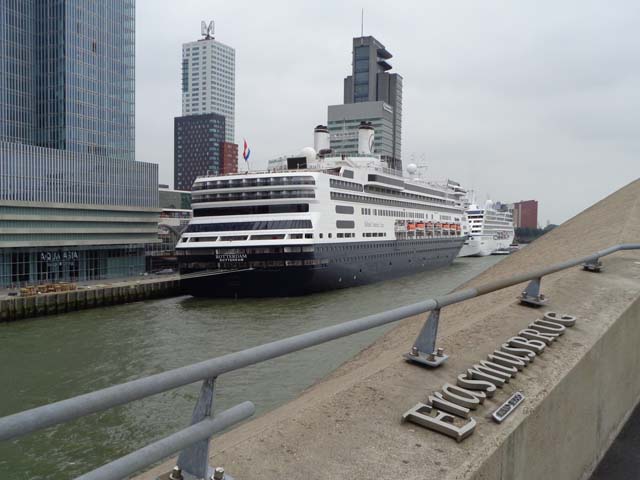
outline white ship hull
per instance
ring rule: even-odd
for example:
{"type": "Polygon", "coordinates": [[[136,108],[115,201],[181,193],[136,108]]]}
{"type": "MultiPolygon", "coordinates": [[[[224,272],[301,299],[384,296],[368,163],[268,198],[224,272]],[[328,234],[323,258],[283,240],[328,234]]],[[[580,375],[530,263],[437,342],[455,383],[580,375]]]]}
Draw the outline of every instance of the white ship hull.
{"type": "Polygon", "coordinates": [[[493,255],[496,251],[508,249],[513,241],[513,236],[498,240],[490,236],[469,239],[465,242],[458,256],[461,257],[474,256],[479,257],[493,255]]]}

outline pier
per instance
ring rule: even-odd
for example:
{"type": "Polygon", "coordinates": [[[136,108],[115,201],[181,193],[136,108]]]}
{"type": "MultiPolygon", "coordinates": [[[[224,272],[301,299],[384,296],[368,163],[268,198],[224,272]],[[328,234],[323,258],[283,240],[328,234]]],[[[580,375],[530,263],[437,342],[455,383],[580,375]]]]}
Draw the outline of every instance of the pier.
{"type": "Polygon", "coordinates": [[[72,290],[24,295],[10,296],[6,293],[0,295],[0,322],[11,321],[40,316],[58,314],[73,311],[165,297],[180,294],[180,283],[178,275],[166,275],[168,276],[124,280],[111,282],[105,280],[100,283],[81,285],[72,290]]]}

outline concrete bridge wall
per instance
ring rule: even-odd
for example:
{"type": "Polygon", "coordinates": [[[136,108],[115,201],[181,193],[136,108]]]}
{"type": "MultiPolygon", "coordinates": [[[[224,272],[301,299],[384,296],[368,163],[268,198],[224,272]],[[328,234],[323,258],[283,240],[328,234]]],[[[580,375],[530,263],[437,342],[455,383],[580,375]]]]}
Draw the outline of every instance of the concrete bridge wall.
{"type": "Polygon", "coordinates": [[[502,479],[506,480],[573,479],[587,478],[599,462],[640,398],[640,299],[636,299],[606,330],[585,355],[523,420],[497,448],[494,453],[469,476],[463,474],[458,478],[472,478],[477,480],[502,479]]]}

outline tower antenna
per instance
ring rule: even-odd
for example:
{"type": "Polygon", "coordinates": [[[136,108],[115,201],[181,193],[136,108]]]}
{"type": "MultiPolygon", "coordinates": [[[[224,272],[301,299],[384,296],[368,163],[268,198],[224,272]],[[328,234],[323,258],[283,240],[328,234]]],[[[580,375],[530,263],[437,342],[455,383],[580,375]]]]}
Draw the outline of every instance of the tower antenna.
{"type": "Polygon", "coordinates": [[[364,8],[362,8],[361,13],[361,37],[365,36],[363,34],[364,13],[364,8]]]}

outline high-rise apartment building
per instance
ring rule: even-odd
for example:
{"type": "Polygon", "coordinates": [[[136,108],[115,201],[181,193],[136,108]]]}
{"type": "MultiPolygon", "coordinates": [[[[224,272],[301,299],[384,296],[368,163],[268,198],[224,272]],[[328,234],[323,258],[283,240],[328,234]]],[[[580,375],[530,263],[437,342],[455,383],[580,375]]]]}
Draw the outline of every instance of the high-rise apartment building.
{"type": "Polygon", "coordinates": [[[352,65],[352,73],[344,79],[344,104],[328,106],[328,126],[330,133],[331,148],[337,153],[353,155],[357,154],[357,127],[362,121],[371,122],[375,130],[374,151],[392,168],[401,170],[402,99],[403,79],[398,73],[389,73],[392,67],[388,61],[392,56],[380,42],[371,36],[353,38],[352,65]]]}
{"type": "Polygon", "coordinates": [[[182,44],[182,116],[175,119],[174,144],[174,188],[190,190],[198,175],[230,173],[237,170],[237,146],[234,142],[235,134],[235,49],[213,39],[213,21],[208,24],[202,22],[202,39],[182,44]],[[222,138],[217,127],[221,121],[223,126],[222,138]],[[236,166],[236,170],[228,170],[234,162],[236,166]],[[235,159],[230,158],[235,150],[235,159]]]}
{"type": "Polygon", "coordinates": [[[84,280],[137,274],[144,272],[144,243],[156,241],[158,210],[157,165],[134,161],[135,2],[131,0],[3,0],[0,4],[0,287],[27,283],[84,280]]]}
{"type": "Polygon", "coordinates": [[[223,145],[225,141],[225,116],[213,113],[193,115],[174,118],[174,189],[179,190],[186,190],[190,191],[195,180],[199,176],[207,174],[217,174],[221,172],[223,152],[223,145]]]}
{"type": "Polygon", "coordinates": [[[202,32],[204,38],[183,44],[182,49],[182,116],[214,113],[224,115],[226,124],[225,133],[225,142],[235,143],[235,50],[213,38],[213,21],[207,26],[203,21],[202,32]]]}

